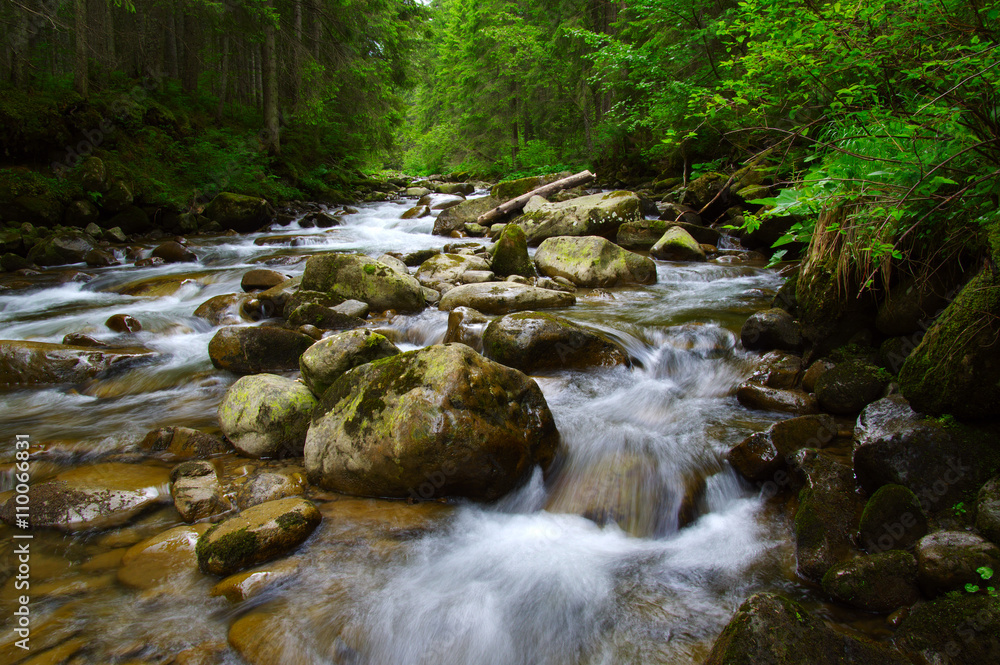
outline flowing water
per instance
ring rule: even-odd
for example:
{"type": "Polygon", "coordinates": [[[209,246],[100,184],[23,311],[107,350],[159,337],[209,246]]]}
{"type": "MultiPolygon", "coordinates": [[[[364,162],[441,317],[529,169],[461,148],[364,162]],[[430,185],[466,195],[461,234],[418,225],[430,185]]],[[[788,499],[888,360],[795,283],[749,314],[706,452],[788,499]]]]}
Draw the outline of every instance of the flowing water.
{"type": "MultiPolygon", "coordinates": [[[[751,369],[752,358],[738,343],[738,328],[749,313],[764,306],[781,281],[773,271],[742,262],[660,263],[655,286],[578,292],[578,305],[558,313],[619,340],[632,357],[634,366],[553,372],[536,377],[554,414],[567,455],[546,479],[539,472],[523,487],[494,505],[388,504],[319,494],[324,523],[295,556],[274,567],[279,581],[251,599],[236,603],[208,594],[215,580],[191,570],[141,590],[120,585],[114,567],[95,564],[130,544],[182,523],[170,504],[119,530],[72,535],[38,533],[33,544],[33,593],[36,621],[70,601],[73,627],[87,638],[82,662],[171,662],[172,655],[196,646],[220,662],[244,662],[225,642],[234,623],[255,640],[254,662],[400,664],[580,664],[700,662],[738,604],[755,591],[779,587],[791,589],[789,531],[781,510],[769,506],[721,460],[727,448],[782,416],[742,409],[732,394],[751,369]]],[[[366,204],[336,229],[300,229],[296,224],[264,234],[189,239],[199,262],[141,269],[126,265],[90,271],[92,282],[63,282],[67,269],[49,270],[31,286],[0,294],[1,337],[59,343],[66,333],[83,332],[105,341],[123,341],[102,324],[112,314],[129,313],[144,325],[133,341],[159,353],[156,363],[70,389],[65,386],[0,393],[4,462],[12,461],[13,434],[29,434],[35,447],[34,483],[69,467],[112,458],[168,468],[166,461],[128,456],[151,428],[177,424],[217,432],[216,407],[235,376],[213,369],[206,348],[216,329],[192,312],[215,295],[239,292],[241,275],[250,268],[269,266],[293,276],[301,273],[306,256],[327,251],[408,252],[451,242],[430,234],[433,219],[401,220],[401,203],[366,204]]],[[[437,343],[445,336],[447,314],[431,310],[374,322],[407,349],[437,343]]],[[[16,596],[11,577],[0,592],[4,618],[16,596]]],[[[0,493],[13,487],[8,464],[0,480],[0,493]]],[[[11,529],[0,526],[0,548],[10,544],[11,529]]],[[[245,460],[222,460],[237,475],[245,460]]]]}

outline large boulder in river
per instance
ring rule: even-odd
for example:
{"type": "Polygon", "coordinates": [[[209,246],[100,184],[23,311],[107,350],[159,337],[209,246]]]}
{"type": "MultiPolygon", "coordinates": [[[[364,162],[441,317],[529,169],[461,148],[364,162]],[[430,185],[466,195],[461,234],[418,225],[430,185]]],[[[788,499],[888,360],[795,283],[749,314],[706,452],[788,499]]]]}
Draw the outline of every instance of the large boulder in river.
{"type": "Polygon", "coordinates": [[[526,312],[507,315],[496,319],[487,326],[482,339],[484,355],[500,363],[527,373],[531,373],[539,370],[597,366],[627,365],[629,361],[628,355],[620,345],[597,333],[588,330],[563,318],[540,312],[526,312]]]}
{"type": "Polygon", "coordinates": [[[815,385],[815,393],[820,406],[828,412],[840,415],[855,415],[870,403],[880,398],[884,392],[890,378],[886,371],[863,361],[855,359],[840,363],[820,376],[815,385]]]}
{"type": "Polygon", "coordinates": [[[225,229],[230,229],[243,233],[248,233],[258,230],[274,216],[274,210],[265,199],[226,192],[222,192],[215,197],[204,210],[205,217],[217,223],[225,229]]]}
{"type": "Polygon", "coordinates": [[[242,377],[228,389],[218,408],[218,416],[221,430],[241,453],[253,457],[296,457],[301,455],[312,413],[317,403],[316,399],[306,385],[284,377],[270,374],[258,374],[242,377]]]}
{"type": "Polygon", "coordinates": [[[550,277],[564,277],[580,287],[609,287],[633,284],[651,284],[656,282],[656,264],[650,259],[628,251],[599,236],[559,237],[549,238],[542,242],[535,255],[535,261],[540,273],[550,277]]]}
{"type": "Polygon", "coordinates": [[[943,597],[934,601],[916,606],[903,621],[895,635],[895,642],[904,652],[910,654],[914,663],[930,663],[944,665],[982,665],[1000,662],[1000,605],[995,598],[985,594],[963,594],[956,597],[943,597]]]}
{"type": "Polygon", "coordinates": [[[454,232],[462,230],[469,223],[476,223],[480,216],[500,205],[503,201],[490,196],[463,201],[442,211],[434,221],[433,232],[436,235],[449,236],[454,232]]]}
{"type": "Polygon", "coordinates": [[[569,293],[511,282],[468,284],[456,287],[444,294],[439,304],[439,309],[449,311],[461,306],[471,308],[486,314],[504,314],[517,311],[558,308],[572,306],[576,301],[575,295],[569,293]]]}
{"type": "Polygon", "coordinates": [[[746,349],[767,351],[778,349],[789,351],[794,351],[800,349],[802,345],[802,336],[798,325],[789,313],[779,307],[753,313],[742,326],[740,334],[741,342],[746,349]]]}
{"type": "Polygon", "coordinates": [[[252,374],[269,371],[297,370],[299,357],[315,342],[313,338],[295,331],[277,327],[226,327],[219,330],[209,343],[208,349],[210,358],[215,367],[239,374],[252,374]]]}
{"type": "Polygon", "coordinates": [[[79,263],[84,261],[88,253],[98,248],[97,244],[92,237],[82,231],[74,229],[69,229],[38,242],[32,247],[27,256],[28,262],[43,266],[52,266],[79,263]]]}
{"type": "Polygon", "coordinates": [[[468,271],[478,271],[489,270],[489,265],[485,258],[477,255],[442,253],[433,256],[422,263],[419,267],[415,275],[416,280],[422,285],[439,291],[443,293],[460,282],[464,273],[468,271]]]}
{"type": "Polygon", "coordinates": [[[500,233],[492,250],[492,270],[497,275],[503,276],[518,275],[531,278],[535,276],[535,269],[527,250],[527,240],[523,230],[516,224],[507,224],[500,233]]]}
{"type": "Polygon", "coordinates": [[[886,645],[865,639],[858,639],[829,627],[796,602],[774,593],[758,593],[743,603],[716,641],[705,665],[841,665],[848,663],[855,665],[902,665],[910,663],[886,645]]]}
{"type": "Polygon", "coordinates": [[[596,235],[608,238],[615,238],[621,224],[641,218],[639,197],[635,193],[624,191],[615,191],[575,198],[564,202],[542,204],[530,212],[523,214],[514,221],[524,229],[528,245],[535,245],[548,238],[558,236],[589,236],[596,235]]]}
{"type": "Polygon", "coordinates": [[[822,580],[823,589],[836,600],[847,605],[869,612],[889,613],[903,607],[909,607],[921,597],[917,582],[917,562],[912,554],[899,550],[890,550],[885,552],[854,558],[831,568],[822,580]]]}
{"type": "Polygon", "coordinates": [[[222,576],[230,575],[241,570],[273,559],[293,549],[305,541],[319,524],[322,518],[321,514],[313,503],[301,497],[290,497],[256,505],[219,523],[207,531],[197,540],[196,553],[199,566],[204,572],[222,576]]]}
{"type": "Polygon", "coordinates": [[[300,358],[300,367],[303,380],[316,395],[321,397],[333,382],[347,371],[361,365],[399,354],[400,350],[394,344],[381,334],[366,329],[343,332],[328,337],[310,347],[300,358]]]}
{"type": "Polygon", "coordinates": [[[979,570],[985,568],[996,571],[1000,569],[1000,547],[975,534],[963,531],[940,531],[925,536],[917,543],[916,552],[918,567],[918,580],[921,588],[926,595],[932,598],[952,591],[961,590],[968,584],[979,585],[984,581],[979,570]]]}
{"type": "MultiPolygon", "coordinates": [[[[32,528],[53,528],[65,531],[77,531],[115,527],[126,523],[142,512],[169,499],[169,493],[165,492],[169,478],[168,470],[160,467],[119,463],[105,463],[75,468],[59,473],[52,479],[30,485],[28,493],[29,521],[32,528]]],[[[16,497],[11,497],[0,509],[0,520],[13,525],[18,516],[16,497]]]]}
{"type": "Polygon", "coordinates": [[[721,233],[713,228],[685,222],[640,219],[635,221],[623,224],[619,229],[616,239],[617,244],[629,250],[650,250],[663,236],[670,228],[675,227],[681,228],[689,234],[699,243],[711,245],[718,245],[721,239],[721,233]]]}
{"type": "Polygon", "coordinates": [[[925,334],[920,343],[906,359],[899,373],[901,392],[917,410],[934,415],[949,413],[959,418],[990,419],[1000,417],[1000,319],[993,314],[1000,311],[1000,278],[991,267],[986,267],[966,285],[925,334]]]}
{"type": "Polygon", "coordinates": [[[353,299],[367,303],[373,311],[397,310],[410,312],[422,310],[425,305],[425,298],[419,282],[411,276],[398,273],[390,267],[364,255],[354,254],[329,253],[313,256],[308,259],[302,278],[301,289],[335,294],[344,300],[353,299]]]}
{"type": "Polygon", "coordinates": [[[668,261],[706,261],[706,254],[698,242],[689,233],[679,226],[671,226],[650,250],[650,254],[655,258],[668,261]]]}
{"type": "Polygon", "coordinates": [[[341,376],[324,394],[306,438],[305,463],[311,482],[339,492],[371,497],[428,498],[462,496],[487,501],[497,499],[528,479],[536,463],[546,467],[554,458],[559,437],[552,416],[537,384],[522,373],[489,360],[461,343],[429,347],[358,367],[341,376]]]}
{"type": "Polygon", "coordinates": [[[0,340],[0,386],[22,386],[63,383],[77,383],[113,372],[122,371],[149,362],[157,355],[144,348],[122,348],[108,349],[16,340],[0,340]]]}

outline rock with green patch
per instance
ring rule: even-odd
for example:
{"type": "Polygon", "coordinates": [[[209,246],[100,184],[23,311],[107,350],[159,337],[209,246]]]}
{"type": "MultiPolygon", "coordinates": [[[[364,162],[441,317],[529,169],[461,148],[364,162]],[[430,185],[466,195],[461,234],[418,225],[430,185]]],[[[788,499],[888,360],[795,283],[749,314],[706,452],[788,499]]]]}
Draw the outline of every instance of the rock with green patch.
{"type": "Polygon", "coordinates": [[[98,248],[97,244],[92,237],[82,231],[74,229],[69,229],[51,236],[33,246],[26,257],[29,262],[42,266],[53,266],[77,263],[83,262],[89,252],[98,248]]]}
{"type": "Polygon", "coordinates": [[[380,312],[390,310],[409,312],[422,310],[426,305],[420,282],[408,275],[401,275],[387,266],[362,254],[348,254],[328,253],[310,257],[307,261],[301,284],[302,289],[327,293],[345,299],[354,299],[367,303],[373,311],[380,312]]]}
{"type": "Polygon", "coordinates": [[[768,351],[777,349],[788,351],[795,351],[801,349],[803,340],[799,326],[788,312],[779,308],[774,308],[757,312],[748,317],[741,329],[740,336],[743,346],[749,350],[761,350],[768,351]]]}
{"type": "MultiPolygon", "coordinates": [[[[125,524],[146,510],[169,500],[169,494],[164,491],[170,477],[166,468],[112,462],[74,468],[60,473],[49,480],[31,484],[28,492],[29,520],[32,528],[51,528],[71,532],[93,529],[105,529],[125,524]]],[[[17,517],[24,515],[16,510],[17,502],[12,496],[0,509],[0,519],[13,526],[17,517]]]]}
{"type": "Polygon", "coordinates": [[[995,544],[1000,545],[1000,475],[985,484],[978,493],[976,508],[976,527],[984,536],[995,544]]]}
{"type": "Polygon", "coordinates": [[[257,230],[267,223],[274,215],[274,211],[271,205],[264,199],[257,197],[241,195],[228,192],[222,192],[215,197],[204,210],[204,215],[210,220],[217,223],[224,229],[230,229],[243,233],[249,233],[257,230]]]}
{"type": "Polygon", "coordinates": [[[850,606],[869,612],[888,613],[913,604],[920,598],[920,591],[917,585],[917,562],[912,554],[899,550],[890,551],[855,558],[832,567],[822,579],[822,587],[833,599],[850,606]]]}
{"type": "Polygon", "coordinates": [[[437,193],[449,195],[460,195],[462,196],[472,194],[475,190],[475,186],[470,183],[443,183],[436,186],[435,189],[437,193]]]}
{"type": "Polygon", "coordinates": [[[321,522],[321,514],[312,502],[300,497],[290,497],[256,505],[213,526],[198,539],[196,553],[199,566],[203,572],[225,576],[279,557],[302,544],[321,522]]]}
{"type": "Polygon", "coordinates": [[[886,371],[862,360],[849,360],[838,364],[832,369],[826,372],[816,381],[815,391],[818,402],[825,411],[840,415],[854,415],[861,411],[864,407],[880,398],[891,378],[886,371]]]}
{"type": "Polygon", "coordinates": [[[359,496],[432,498],[458,495],[485,501],[497,499],[527,480],[536,464],[546,468],[554,457],[559,438],[552,416],[537,384],[520,372],[487,359],[463,344],[430,346],[357,367],[342,375],[324,394],[306,438],[305,462],[310,481],[331,490],[359,496]]]}
{"type": "Polygon", "coordinates": [[[301,473],[261,471],[253,474],[240,488],[236,498],[237,506],[242,510],[265,502],[293,496],[299,496],[305,493],[305,480],[301,473]]]}
{"type": "Polygon", "coordinates": [[[107,168],[103,161],[99,157],[90,156],[80,162],[71,173],[71,179],[82,187],[86,191],[90,191],[102,193],[108,191],[108,175],[107,168]]]}
{"type": "Polygon", "coordinates": [[[812,615],[798,603],[780,595],[771,593],[758,593],[742,604],[715,643],[705,665],[841,665],[848,663],[855,665],[905,665],[909,662],[887,645],[865,639],[852,637],[839,630],[834,630],[812,615]]]}
{"type": "Polygon", "coordinates": [[[516,198],[534,190],[557,181],[572,174],[566,172],[561,173],[551,174],[539,176],[532,176],[498,183],[491,188],[490,193],[491,197],[495,198],[502,202],[516,198]]]}
{"type": "Polygon", "coordinates": [[[152,430],[138,443],[138,447],[141,451],[156,453],[165,453],[174,458],[206,458],[226,453],[232,452],[232,447],[220,437],[187,427],[175,427],[171,426],[152,430]]]}
{"type": "Polygon", "coordinates": [[[901,624],[895,636],[895,642],[903,652],[909,654],[915,663],[929,663],[945,665],[981,665],[1000,662],[1000,604],[997,599],[984,594],[964,594],[955,598],[945,597],[915,607],[901,624]]]}
{"type": "Polygon", "coordinates": [[[459,306],[450,311],[448,319],[448,325],[443,343],[463,343],[480,352],[482,351],[482,339],[486,326],[490,323],[490,318],[469,307],[459,306]]]}
{"type": "Polygon", "coordinates": [[[621,224],[641,218],[639,196],[624,190],[573,198],[565,202],[541,204],[533,211],[522,215],[513,221],[524,229],[528,245],[536,245],[548,238],[559,236],[601,236],[607,238],[615,238],[621,224]]]}
{"type": "Polygon", "coordinates": [[[689,233],[679,226],[671,226],[666,231],[650,250],[650,254],[655,258],[668,261],[689,262],[706,261],[706,254],[698,242],[689,233]]]}
{"type": "Polygon", "coordinates": [[[700,244],[718,245],[721,239],[721,233],[715,229],[683,221],[669,221],[640,219],[632,222],[627,222],[620,227],[615,242],[622,247],[631,250],[650,250],[663,236],[670,228],[677,227],[682,229],[690,235],[700,244]]]}
{"type": "Polygon", "coordinates": [[[238,294],[234,293],[215,296],[204,302],[194,311],[193,316],[206,320],[214,326],[231,326],[252,321],[250,314],[245,307],[248,302],[254,298],[251,294],[244,293],[238,294]]]}
{"type": "Polygon", "coordinates": [[[309,348],[300,359],[300,368],[304,382],[320,398],[335,380],[349,370],[361,365],[398,354],[400,350],[390,341],[382,335],[367,329],[343,332],[328,337],[309,348]]]}
{"type": "Polygon", "coordinates": [[[415,275],[416,280],[423,286],[434,289],[443,293],[462,281],[462,276],[466,271],[489,270],[489,264],[484,258],[474,255],[447,253],[441,253],[433,256],[420,265],[415,275]]]}
{"type": "Polygon", "coordinates": [[[959,418],[990,419],[1000,417],[1000,319],[993,314],[1000,310],[1000,279],[991,267],[986,267],[966,285],[927,331],[920,343],[906,359],[899,374],[901,392],[917,410],[934,415],[949,413],[959,418]]]}
{"type": "Polygon", "coordinates": [[[208,350],[211,361],[216,368],[231,371],[238,374],[252,374],[270,371],[283,371],[297,369],[299,357],[315,342],[313,338],[292,330],[276,327],[226,327],[219,330],[209,343],[208,350]]]}
{"type": "Polygon", "coordinates": [[[441,298],[439,309],[449,311],[461,306],[468,307],[486,314],[503,314],[519,311],[568,307],[576,303],[575,295],[569,293],[511,282],[485,283],[461,285],[450,290],[441,298]]]}
{"type": "Polygon", "coordinates": [[[241,454],[259,458],[301,456],[312,412],[318,403],[306,384],[269,373],[242,377],[228,389],[219,406],[218,413],[220,428],[241,454]]]}
{"type": "Polygon", "coordinates": [[[152,362],[158,355],[147,349],[136,347],[108,349],[16,340],[0,340],[0,386],[27,386],[66,383],[79,383],[87,380],[125,371],[152,362]]]}
{"type": "Polygon", "coordinates": [[[1000,571],[1000,547],[973,533],[962,531],[939,531],[923,537],[916,545],[916,551],[918,566],[918,580],[921,588],[927,596],[933,598],[951,591],[962,590],[967,584],[976,585],[985,584],[979,569],[986,568],[993,571],[1000,571]]]}
{"type": "Polygon", "coordinates": [[[286,315],[288,325],[296,327],[307,325],[314,326],[320,331],[341,330],[348,330],[358,328],[366,324],[363,319],[340,312],[333,308],[324,306],[317,303],[306,303],[294,309],[286,315]]]}
{"type": "Polygon", "coordinates": [[[601,288],[634,284],[651,284],[656,282],[656,264],[650,259],[628,251],[599,236],[559,237],[549,238],[542,242],[535,255],[535,262],[541,274],[551,277],[562,277],[581,287],[601,288]]]}
{"type": "Polygon", "coordinates": [[[889,484],[879,488],[866,503],[859,526],[859,544],[870,553],[874,553],[897,549],[907,549],[927,533],[928,521],[917,495],[903,485],[889,484]]]}
{"type": "Polygon", "coordinates": [[[521,227],[515,224],[506,224],[500,233],[492,250],[492,259],[491,268],[495,274],[502,276],[518,275],[529,278],[535,276],[535,268],[528,254],[527,247],[527,239],[521,227]]]}
{"type": "Polygon", "coordinates": [[[201,536],[208,530],[210,525],[204,523],[174,527],[140,542],[129,548],[123,556],[117,572],[118,581],[123,585],[135,589],[149,589],[165,587],[178,592],[192,585],[200,576],[195,551],[196,544],[201,536]]]}
{"type": "Polygon", "coordinates": [[[433,231],[434,235],[449,236],[454,232],[462,230],[467,223],[475,223],[480,216],[500,205],[504,201],[490,196],[466,200],[441,211],[434,222],[433,231]]]}
{"type": "Polygon", "coordinates": [[[494,320],[486,327],[482,340],[484,355],[492,360],[527,373],[543,370],[603,366],[629,365],[628,354],[621,345],[598,333],[593,332],[560,317],[540,312],[525,312],[506,315],[494,320]]]}

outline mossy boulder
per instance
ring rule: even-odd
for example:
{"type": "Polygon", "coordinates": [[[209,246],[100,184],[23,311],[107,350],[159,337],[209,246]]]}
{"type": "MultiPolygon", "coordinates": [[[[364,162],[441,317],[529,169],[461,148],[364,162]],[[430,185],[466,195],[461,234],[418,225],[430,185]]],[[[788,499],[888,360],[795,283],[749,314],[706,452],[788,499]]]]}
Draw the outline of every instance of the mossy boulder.
{"type": "Polygon", "coordinates": [[[233,293],[215,296],[199,305],[192,314],[196,317],[204,319],[214,326],[230,326],[252,322],[251,313],[247,311],[246,305],[254,297],[247,293],[238,294],[233,293]]]}
{"type": "Polygon", "coordinates": [[[486,359],[464,344],[434,345],[363,365],[344,373],[324,394],[306,438],[305,463],[311,482],[335,491],[364,496],[429,498],[458,496],[487,501],[497,499],[527,480],[536,464],[547,467],[555,455],[558,437],[552,415],[537,384],[522,373],[486,359]]]}
{"type": "Polygon", "coordinates": [[[108,190],[108,172],[104,161],[97,157],[91,156],[82,160],[71,173],[71,179],[76,183],[82,187],[85,191],[103,193],[108,190]]]}
{"type": "Polygon", "coordinates": [[[955,665],[977,665],[1000,662],[1000,605],[995,598],[982,594],[966,594],[955,598],[943,598],[915,607],[899,628],[895,636],[895,641],[902,651],[912,656],[913,662],[955,665]]]}
{"type": "Polygon", "coordinates": [[[535,276],[535,268],[527,250],[527,239],[521,227],[515,224],[507,224],[500,233],[492,250],[492,257],[491,268],[496,275],[503,276],[518,275],[531,278],[535,276]]]}
{"type": "Polygon", "coordinates": [[[1000,320],[994,314],[1000,310],[1000,278],[992,267],[985,267],[962,289],[926,333],[920,343],[906,359],[899,374],[901,392],[917,410],[934,415],[949,413],[961,418],[974,419],[990,419],[1000,417],[1000,320]]]}
{"type": "Polygon", "coordinates": [[[891,377],[886,371],[862,360],[850,360],[838,364],[832,369],[826,372],[816,381],[815,388],[816,397],[821,407],[828,412],[840,415],[851,415],[859,413],[863,408],[881,397],[891,377]]]}
{"type": "Polygon", "coordinates": [[[199,566],[203,572],[223,576],[230,575],[244,569],[277,558],[302,544],[316,528],[322,519],[321,514],[313,503],[301,497],[290,497],[256,505],[213,526],[198,539],[196,553],[199,566]]]}
{"type": "Polygon", "coordinates": [[[778,471],[785,467],[785,460],[787,456],[804,448],[822,448],[829,444],[837,435],[837,423],[829,416],[824,414],[795,417],[775,423],[765,431],[754,433],[732,448],[727,455],[728,461],[739,473],[749,480],[756,482],[763,482],[773,479],[778,471]]]}
{"type": "Polygon", "coordinates": [[[544,370],[598,366],[629,365],[628,354],[621,345],[600,334],[588,330],[563,318],[541,312],[525,312],[506,315],[494,320],[487,326],[482,338],[483,352],[485,356],[502,364],[527,373],[544,370]]]}
{"type": "Polygon", "coordinates": [[[296,308],[287,314],[287,323],[291,326],[298,328],[306,325],[313,326],[319,330],[324,331],[336,330],[340,331],[358,328],[366,324],[363,319],[338,311],[334,308],[326,307],[317,303],[307,303],[296,308]]]}
{"type": "Polygon", "coordinates": [[[265,199],[226,192],[222,192],[215,197],[204,210],[204,215],[210,220],[217,223],[224,229],[230,229],[243,233],[248,233],[256,231],[266,224],[274,215],[274,211],[272,207],[265,199]]]}
{"type": "Polygon", "coordinates": [[[890,484],[881,487],[872,495],[866,503],[859,526],[859,543],[869,554],[896,549],[907,549],[927,533],[928,521],[918,498],[910,489],[900,485],[890,484]]]}
{"type": "Polygon", "coordinates": [[[699,244],[718,245],[721,239],[721,233],[715,229],[687,222],[640,219],[622,224],[618,231],[616,243],[622,247],[631,250],[650,250],[663,236],[669,229],[674,227],[681,228],[694,238],[699,244]]]}
{"type": "MultiPolygon", "coordinates": [[[[51,528],[69,532],[111,528],[125,524],[146,510],[169,500],[169,494],[163,491],[169,480],[168,469],[152,466],[109,462],[74,468],[60,473],[49,480],[31,484],[28,493],[29,521],[33,529],[51,528]]],[[[0,519],[12,526],[19,515],[15,497],[11,497],[0,509],[0,519]]]]}
{"type": "Polygon", "coordinates": [[[445,292],[462,281],[463,274],[469,271],[489,270],[489,264],[485,258],[477,255],[446,253],[442,253],[432,256],[420,265],[414,277],[421,285],[441,292],[445,292]]]}
{"type": "Polygon", "coordinates": [[[856,638],[831,628],[813,616],[801,605],[781,595],[770,593],[761,593],[753,596],[743,603],[716,641],[705,665],[842,665],[847,662],[856,665],[903,665],[909,663],[890,647],[867,639],[856,638]]]}
{"type": "Polygon", "coordinates": [[[768,351],[776,349],[788,351],[794,351],[801,348],[803,340],[799,326],[788,312],[778,307],[753,313],[746,321],[741,329],[740,336],[743,346],[749,350],[761,350],[768,351]]]}
{"type": "Polygon", "coordinates": [[[353,330],[332,335],[313,345],[302,355],[299,362],[303,380],[316,395],[321,397],[335,380],[349,370],[364,364],[399,354],[400,350],[384,336],[370,330],[353,330]]]}
{"type": "Polygon", "coordinates": [[[132,546],[125,552],[117,572],[117,579],[124,586],[135,589],[150,589],[160,587],[166,587],[178,590],[188,587],[200,577],[195,550],[196,543],[201,535],[211,527],[208,523],[192,525],[177,526],[142,541],[132,546]]]}
{"type": "Polygon", "coordinates": [[[463,201],[458,204],[442,210],[434,222],[433,231],[434,235],[448,236],[457,231],[463,230],[466,224],[476,222],[480,216],[500,205],[504,201],[490,196],[463,201]]]}
{"type": "Polygon", "coordinates": [[[616,237],[620,226],[624,223],[641,218],[639,197],[635,193],[624,191],[615,191],[607,193],[579,197],[558,203],[545,203],[514,220],[524,231],[529,245],[536,245],[548,238],[559,236],[600,236],[611,239],[616,237]]]}
{"type": "Polygon", "coordinates": [[[911,277],[893,286],[883,301],[879,305],[875,321],[876,328],[883,334],[890,337],[911,335],[921,331],[932,318],[949,304],[948,294],[954,287],[950,280],[934,278],[925,283],[919,283],[911,277]]]}
{"type": "Polygon", "coordinates": [[[978,570],[984,567],[994,571],[1000,570],[1000,547],[975,534],[964,531],[940,531],[925,536],[917,543],[916,550],[918,566],[918,580],[921,588],[927,596],[933,598],[951,591],[963,590],[966,584],[980,585],[983,580],[978,570]]]}
{"type": "Polygon", "coordinates": [[[661,238],[656,242],[650,250],[650,255],[660,260],[685,262],[690,261],[706,261],[706,254],[698,242],[685,230],[679,226],[673,226],[668,228],[661,238]]]}
{"type": "Polygon", "coordinates": [[[299,357],[315,342],[313,338],[295,331],[277,327],[233,327],[221,328],[209,343],[208,350],[211,361],[216,368],[231,371],[238,374],[254,374],[260,372],[294,370],[298,368],[299,357]]]}
{"type": "Polygon", "coordinates": [[[978,494],[976,508],[976,528],[987,538],[995,544],[1000,545],[1000,475],[984,485],[978,494]]]}
{"type": "Polygon", "coordinates": [[[347,254],[329,253],[310,257],[307,261],[301,284],[302,289],[328,293],[342,298],[359,300],[368,304],[373,311],[380,312],[390,310],[410,312],[422,310],[425,306],[425,298],[419,282],[409,275],[401,275],[390,267],[362,254],[347,254]]]}
{"type": "Polygon", "coordinates": [[[628,251],[604,238],[597,236],[559,237],[549,238],[542,242],[535,255],[535,262],[541,274],[551,277],[564,277],[580,287],[610,287],[634,284],[651,284],[656,282],[656,264],[650,259],[628,251]]]}
{"type": "Polygon", "coordinates": [[[504,202],[516,198],[541,187],[573,174],[567,173],[558,173],[539,176],[534,176],[517,179],[499,183],[493,186],[490,191],[490,195],[501,202],[504,202]]]}
{"type": "Polygon", "coordinates": [[[32,247],[27,256],[29,262],[42,266],[52,266],[70,264],[83,262],[88,253],[98,248],[96,241],[85,232],[73,229],[68,229],[40,241],[32,247]]]}
{"type": "Polygon", "coordinates": [[[0,386],[29,386],[45,384],[78,383],[90,379],[124,371],[151,362],[158,355],[144,348],[121,348],[109,349],[15,340],[0,340],[0,386]]]}
{"type": "Polygon", "coordinates": [[[123,210],[127,207],[133,204],[134,198],[131,186],[120,180],[115,180],[110,184],[106,193],[101,200],[101,205],[105,212],[113,214],[117,213],[123,210]]]}
{"type": "Polygon", "coordinates": [[[912,554],[899,550],[891,550],[886,552],[856,558],[832,567],[822,579],[822,587],[834,600],[865,611],[880,613],[889,613],[903,607],[908,607],[920,599],[920,591],[917,585],[917,562],[912,554]]]}
{"type": "Polygon", "coordinates": [[[575,295],[569,293],[511,282],[468,284],[455,287],[443,295],[439,304],[439,309],[449,311],[462,306],[471,308],[487,314],[503,314],[519,311],[568,307],[576,303],[575,295]]]}
{"type": "Polygon", "coordinates": [[[84,199],[80,199],[69,202],[64,212],[63,222],[67,226],[81,228],[85,228],[89,224],[98,222],[100,214],[96,206],[90,201],[84,199]]]}
{"type": "Polygon", "coordinates": [[[317,404],[317,400],[307,386],[302,383],[283,377],[270,374],[257,374],[242,377],[228,389],[218,408],[218,415],[220,427],[225,435],[242,454],[257,458],[294,457],[301,455],[312,413],[317,404]]]}

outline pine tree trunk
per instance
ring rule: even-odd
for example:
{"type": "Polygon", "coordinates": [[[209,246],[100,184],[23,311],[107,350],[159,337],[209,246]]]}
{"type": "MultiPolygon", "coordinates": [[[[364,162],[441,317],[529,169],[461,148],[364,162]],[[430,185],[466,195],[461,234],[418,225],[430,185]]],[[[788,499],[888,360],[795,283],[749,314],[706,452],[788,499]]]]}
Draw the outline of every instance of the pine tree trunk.
{"type": "Polygon", "coordinates": [[[230,66],[230,39],[227,33],[222,40],[222,56],[217,107],[216,114],[217,119],[221,121],[227,97],[229,68],[230,66]]]}
{"type": "MultiPolygon", "coordinates": [[[[275,154],[280,152],[278,101],[277,58],[276,41],[276,28],[273,22],[268,19],[265,26],[264,37],[263,68],[263,89],[266,144],[269,151],[275,154]]],[[[268,3],[273,9],[273,1],[268,3]]]]}
{"type": "Polygon", "coordinates": [[[183,23],[184,23],[184,62],[182,78],[182,90],[188,94],[195,94],[198,88],[199,66],[199,55],[198,51],[199,41],[199,22],[193,8],[185,7],[183,23]]]}
{"type": "Polygon", "coordinates": [[[293,16],[294,34],[292,72],[292,83],[293,87],[292,102],[293,108],[297,108],[301,98],[302,76],[303,25],[302,0],[294,0],[293,16]]]}
{"type": "Polygon", "coordinates": [[[74,89],[80,94],[86,97],[89,93],[89,77],[87,52],[88,48],[87,39],[87,13],[86,0],[74,0],[74,23],[75,45],[74,74],[74,89]]]}

